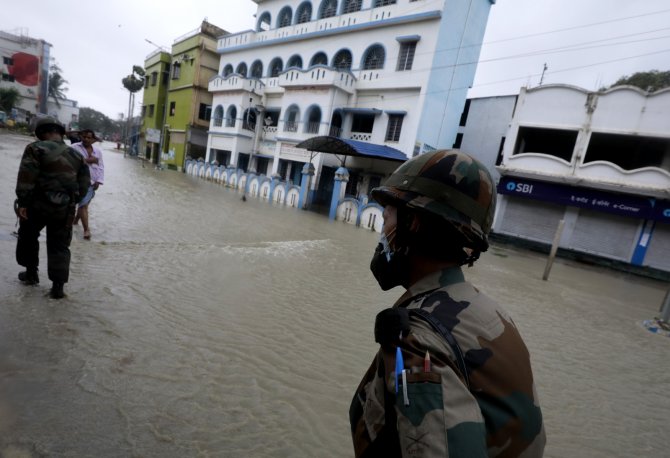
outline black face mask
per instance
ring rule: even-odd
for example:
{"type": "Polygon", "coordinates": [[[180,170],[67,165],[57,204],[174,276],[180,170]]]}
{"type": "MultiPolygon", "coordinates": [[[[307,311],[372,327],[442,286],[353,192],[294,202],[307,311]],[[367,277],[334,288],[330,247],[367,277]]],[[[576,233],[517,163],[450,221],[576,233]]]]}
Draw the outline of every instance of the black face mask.
{"type": "Polygon", "coordinates": [[[404,285],[409,276],[409,264],[407,255],[400,252],[391,252],[386,237],[382,233],[382,240],[377,246],[370,265],[370,269],[380,286],[382,290],[386,291],[396,286],[404,285]]]}

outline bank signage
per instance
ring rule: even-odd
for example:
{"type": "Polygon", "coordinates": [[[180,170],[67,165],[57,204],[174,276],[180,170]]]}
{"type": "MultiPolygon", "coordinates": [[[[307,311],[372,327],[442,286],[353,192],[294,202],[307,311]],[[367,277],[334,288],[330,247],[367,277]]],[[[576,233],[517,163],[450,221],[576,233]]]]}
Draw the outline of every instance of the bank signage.
{"type": "MultiPolygon", "coordinates": [[[[622,194],[611,193],[594,189],[570,186],[520,178],[503,176],[498,185],[498,193],[502,194],[513,195],[565,205],[591,209],[619,215],[647,219],[665,220],[670,221],[670,211],[661,211],[655,205],[655,199],[622,194]]],[[[670,210],[670,201],[666,207],[670,210]]]]}
{"type": "Polygon", "coordinates": [[[654,210],[654,219],[658,221],[667,222],[665,223],[670,223],[670,201],[657,201],[654,210]]]}

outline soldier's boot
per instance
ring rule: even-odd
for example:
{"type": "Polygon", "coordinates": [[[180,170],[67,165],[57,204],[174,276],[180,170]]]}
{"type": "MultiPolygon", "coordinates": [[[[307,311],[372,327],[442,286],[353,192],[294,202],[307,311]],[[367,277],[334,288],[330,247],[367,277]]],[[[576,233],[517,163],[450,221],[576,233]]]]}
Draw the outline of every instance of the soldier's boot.
{"type": "Polygon", "coordinates": [[[27,268],[27,270],[19,273],[18,276],[19,280],[26,285],[32,285],[39,284],[38,268],[27,268]]]}
{"type": "Polygon", "coordinates": [[[50,292],[50,296],[55,299],[60,299],[64,297],[65,296],[64,291],[64,283],[60,282],[53,282],[52,287],[50,292]]]}

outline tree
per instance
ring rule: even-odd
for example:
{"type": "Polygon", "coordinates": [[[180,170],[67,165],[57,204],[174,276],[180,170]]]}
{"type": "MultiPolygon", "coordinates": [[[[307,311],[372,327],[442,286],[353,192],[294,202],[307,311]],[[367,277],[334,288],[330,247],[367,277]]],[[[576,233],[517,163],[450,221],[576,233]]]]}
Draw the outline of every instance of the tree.
{"type": "Polygon", "coordinates": [[[133,93],[137,92],[143,88],[144,84],[145,71],[142,67],[138,66],[133,66],[133,70],[132,73],[122,79],[122,84],[129,92],[133,93]]]}
{"type": "Polygon", "coordinates": [[[647,92],[654,92],[667,87],[670,87],[670,71],[666,71],[662,72],[657,70],[653,70],[646,72],[637,72],[630,76],[625,76],[620,78],[612,85],[607,89],[621,85],[630,85],[635,86],[647,92]]]}
{"type": "Polygon", "coordinates": [[[116,121],[111,119],[102,113],[94,109],[86,107],[81,107],[79,114],[79,123],[80,127],[90,129],[101,134],[106,137],[110,137],[121,132],[122,122],[116,121]]]}
{"type": "Polygon", "coordinates": [[[17,89],[13,88],[0,88],[0,110],[4,111],[8,113],[13,109],[19,99],[20,95],[17,89]]]}
{"type": "Polygon", "coordinates": [[[49,69],[48,88],[48,97],[53,98],[57,106],[60,108],[59,100],[66,100],[65,92],[69,89],[64,85],[69,82],[62,77],[62,71],[55,61],[51,65],[49,69]]]}

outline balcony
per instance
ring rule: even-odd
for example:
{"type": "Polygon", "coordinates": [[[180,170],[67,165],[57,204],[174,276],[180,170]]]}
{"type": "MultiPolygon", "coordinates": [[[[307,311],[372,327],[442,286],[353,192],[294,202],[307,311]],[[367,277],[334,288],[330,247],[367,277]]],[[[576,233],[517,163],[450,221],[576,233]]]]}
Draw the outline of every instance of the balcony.
{"type": "Polygon", "coordinates": [[[219,75],[214,76],[209,82],[208,87],[208,92],[246,91],[249,92],[263,92],[264,83],[259,80],[245,78],[237,74],[233,74],[226,77],[223,77],[219,75]]]}
{"type": "Polygon", "coordinates": [[[318,66],[307,70],[297,69],[290,69],[281,74],[278,78],[278,85],[285,88],[298,88],[307,86],[312,87],[336,87],[353,95],[355,89],[356,79],[349,71],[340,71],[335,69],[318,66]]]}

